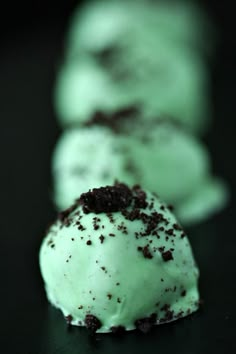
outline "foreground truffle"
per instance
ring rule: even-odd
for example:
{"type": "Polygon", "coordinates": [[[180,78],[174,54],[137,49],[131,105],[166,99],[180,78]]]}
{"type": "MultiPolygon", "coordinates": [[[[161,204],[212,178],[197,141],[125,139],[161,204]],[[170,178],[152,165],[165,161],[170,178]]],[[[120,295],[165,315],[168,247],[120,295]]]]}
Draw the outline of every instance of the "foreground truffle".
{"type": "Polygon", "coordinates": [[[122,183],[95,189],[81,195],[72,207],[59,214],[58,218],[49,230],[42,244],[40,251],[40,266],[45,285],[48,300],[56,307],[62,311],[68,323],[78,326],[85,326],[90,330],[104,333],[136,329],[146,332],[154,325],[172,321],[188,315],[197,310],[199,302],[199,296],[197,286],[199,272],[194,260],[189,242],[182,228],[166,205],[161,202],[156,196],[135,185],[132,189],[122,183]]]}

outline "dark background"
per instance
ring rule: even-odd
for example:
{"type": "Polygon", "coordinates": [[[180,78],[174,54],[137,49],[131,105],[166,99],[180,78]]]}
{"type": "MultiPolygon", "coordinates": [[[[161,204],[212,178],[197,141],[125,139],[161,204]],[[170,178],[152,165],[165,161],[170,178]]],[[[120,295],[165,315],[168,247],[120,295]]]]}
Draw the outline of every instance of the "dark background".
{"type": "Polygon", "coordinates": [[[192,316],[171,324],[157,327],[150,334],[143,336],[136,332],[128,333],[123,338],[117,338],[110,335],[89,337],[84,329],[74,328],[68,331],[60,313],[47,305],[38,267],[38,249],[47,224],[54,218],[53,206],[50,200],[50,155],[59,132],[52,106],[52,90],[63,47],[63,34],[66,28],[69,15],[77,2],[73,1],[37,1],[10,2],[0,5],[0,108],[1,130],[0,146],[1,166],[0,268],[1,323],[0,328],[0,353],[8,354],[101,353],[167,353],[200,354],[213,353],[236,353],[235,332],[236,328],[235,249],[236,244],[234,195],[235,181],[235,78],[236,50],[233,6],[228,2],[201,1],[216,25],[221,35],[214,60],[210,63],[214,120],[210,131],[205,139],[213,158],[214,171],[228,181],[232,195],[230,204],[224,211],[208,221],[189,230],[189,234],[201,272],[200,288],[204,303],[202,310],[192,316]]]}

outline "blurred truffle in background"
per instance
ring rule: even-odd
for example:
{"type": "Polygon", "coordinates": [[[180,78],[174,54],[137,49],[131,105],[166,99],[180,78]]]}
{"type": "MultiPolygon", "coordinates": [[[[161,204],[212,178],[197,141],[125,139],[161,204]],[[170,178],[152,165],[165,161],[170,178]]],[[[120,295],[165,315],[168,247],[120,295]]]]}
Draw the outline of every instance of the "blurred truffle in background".
{"type": "Polygon", "coordinates": [[[108,185],[114,182],[114,180],[125,181],[128,185],[139,184],[156,193],[165,201],[174,205],[176,215],[184,225],[202,221],[225,204],[227,195],[223,182],[211,175],[211,162],[207,150],[198,140],[169,121],[157,121],[142,128],[142,126],[131,134],[115,133],[106,127],[98,126],[70,129],[64,132],[58,142],[53,155],[54,200],[57,207],[60,210],[70,207],[78,196],[90,189],[108,185]]]}
{"type": "Polygon", "coordinates": [[[66,130],[57,144],[53,157],[54,203],[58,209],[66,208],[83,192],[90,188],[104,186],[117,180],[131,185],[137,183],[161,196],[163,200],[174,205],[178,216],[184,224],[195,223],[203,220],[222,208],[227,202],[228,192],[224,182],[212,176],[210,157],[197,136],[205,134],[208,130],[211,117],[209,58],[214,56],[215,30],[205,13],[195,1],[173,1],[125,0],[100,1],[94,0],[76,8],[69,22],[65,36],[64,51],[56,79],[54,95],[55,109],[59,123],[66,130]]]}
{"type": "Polygon", "coordinates": [[[77,9],[71,19],[66,37],[64,62],[58,75],[55,96],[55,107],[62,126],[85,122],[97,111],[109,113],[124,107],[133,106],[139,107],[146,120],[158,114],[170,115],[194,133],[203,133],[207,128],[211,114],[210,110],[208,69],[206,59],[213,51],[213,29],[204,13],[194,2],[184,1],[177,1],[173,2],[163,1],[155,2],[146,0],[132,1],[117,0],[109,1],[88,1],[85,6],[77,9]]]}

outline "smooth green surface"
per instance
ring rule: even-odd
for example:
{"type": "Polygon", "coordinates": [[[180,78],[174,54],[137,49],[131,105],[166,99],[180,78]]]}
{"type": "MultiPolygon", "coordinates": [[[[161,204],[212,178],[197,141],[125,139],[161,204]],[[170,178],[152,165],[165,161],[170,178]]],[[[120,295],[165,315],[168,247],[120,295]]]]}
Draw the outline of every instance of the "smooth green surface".
{"type": "Polygon", "coordinates": [[[66,208],[82,193],[91,188],[112,184],[116,179],[130,185],[138,183],[149,190],[157,193],[163,200],[175,206],[177,215],[183,224],[188,224],[203,220],[222,208],[227,200],[227,192],[224,184],[211,175],[211,163],[206,149],[201,143],[191,136],[169,122],[156,123],[150,124],[149,128],[137,125],[132,120],[132,135],[115,134],[107,128],[97,126],[64,131],[56,146],[53,157],[52,164],[54,183],[54,200],[58,209],[66,208]]]}
{"type": "MultiPolygon", "coordinates": [[[[100,319],[102,326],[98,332],[109,332],[111,326],[123,325],[128,330],[135,329],[134,322],[138,319],[157,313],[159,320],[165,316],[165,310],[161,308],[166,304],[170,305],[169,310],[177,314],[181,313],[181,318],[197,310],[199,297],[197,286],[198,272],[187,237],[181,237],[182,230],[174,230],[174,236],[170,237],[165,232],[178,222],[167,208],[163,211],[162,203],[153,195],[147,192],[147,200],[149,204],[154,203],[152,207],[140,210],[148,215],[154,212],[162,213],[168,221],[168,226],[163,221],[156,226],[159,237],[150,234],[136,238],[135,233],[145,231],[145,226],[140,220],[130,221],[124,218],[121,212],[111,213],[114,220],[111,224],[109,217],[105,213],[95,214],[84,214],[80,206],[69,216],[72,222],[70,226],[63,226],[59,220],[51,227],[42,244],[40,251],[40,268],[45,283],[47,295],[50,302],[61,310],[65,316],[73,315],[72,325],[78,325],[79,320],[83,326],[86,314],[90,313],[100,319]],[[165,247],[165,251],[172,249],[173,259],[165,262],[158,247],[165,247]],[[147,259],[136,247],[148,245],[153,258],[147,259]],[[94,230],[94,217],[101,219],[99,229],[94,230]],[[80,231],[76,222],[80,216],[80,222],[86,230],[80,231]],[[122,233],[119,228],[121,224],[127,228],[127,234],[122,233]],[[105,237],[103,242],[98,238],[101,234],[105,237]],[[86,245],[88,240],[92,241],[92,245],[86,245]],[[158,230],[162,225],[165,231],[158,230]],[[108,235],[115,234],[114,238],[108,235]],[[112,295],[110,300],[108,294],[112,295]]],[[[131,210],[133,205],[126,209],[131,210]]]]}

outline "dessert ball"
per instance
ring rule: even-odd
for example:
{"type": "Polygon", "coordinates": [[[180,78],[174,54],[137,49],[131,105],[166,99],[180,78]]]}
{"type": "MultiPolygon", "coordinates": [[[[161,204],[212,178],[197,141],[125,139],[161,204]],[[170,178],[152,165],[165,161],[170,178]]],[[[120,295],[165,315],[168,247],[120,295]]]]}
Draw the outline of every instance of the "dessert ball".
{"type": "Polygon", "coordinates": [[[200,13],[192,5],[181,3],[174,5],[167,5],[161,2],[157,6],[154,2],[140,1],[95,1],[87,5],[83,10],[79,9],[72,19],[69,31],[64,64],[59,71],[55,91],[55,107],[59,118],[63,126],[80,123],[89,119],[91,115],[98,110],[108,113],[126,106],[137,105],[146,119],[156,113],[172,115],[181,122],[191,131],[197,133],[203,132],[206,128],[210,112],[208,92],[208,76],[205,61],[196,49],[200,47],[206,32],[200,13]]]}
{"type": "MultiPolygon", "coordinates": [[[[139,184],[156,193],[168,203],[174,205],[177,215],[183,224],[188,224],[203,220],[222,208],[227,200],[227,190],[223,182],[213,176],[211,172],[211,161],[206,149],[200,142],[179,127],[166,120],[154,122],[149,125],[135,125],[125,120],[124,125],[126,133],[121,132],[121,117],[117,120],[118,113],[114,118],[103,118],[104,122],[115,120],[114,127],[119,131],[114,131],[106,126],[98,125],[65,131],[56,145],[53,157],[54,199],[56,205],[59,210],[69,207],[80,194],[91,188],[113,184],[115,180],[122,181],[129,185],[139,184]]],[[[103,120],[101,114],[99,120],[103,120]]]]}
{"type": "Polygon", "coordinates": [[[138,185],[130,188],[126,185],[118,184],[94,189],[82,194],[75,204],[60,214],[45,236],[40,251],[40,266],[48,299],[54,306],[60,309],[68,322],[73,325],[86,327],[91,330],[104,333],[137,328],[145,332],[149,330],[151,326],[176,320],[190,314],[198,309],[199,301],[199,296],[197,284],[199,272],[195,262],[187,236],[168,207],[153,194],[142,190],[138,185]]]}

